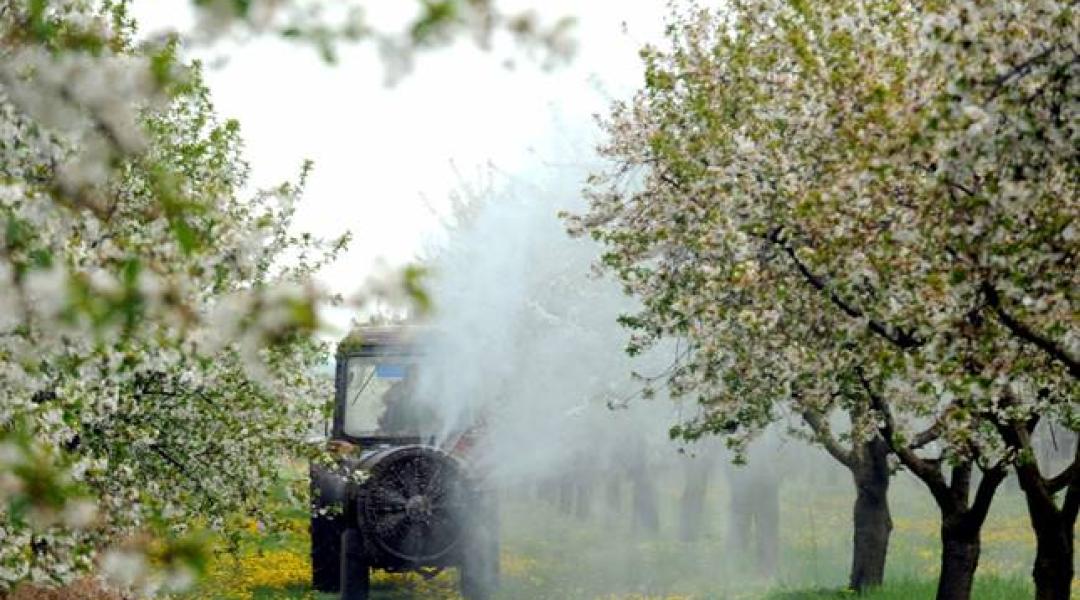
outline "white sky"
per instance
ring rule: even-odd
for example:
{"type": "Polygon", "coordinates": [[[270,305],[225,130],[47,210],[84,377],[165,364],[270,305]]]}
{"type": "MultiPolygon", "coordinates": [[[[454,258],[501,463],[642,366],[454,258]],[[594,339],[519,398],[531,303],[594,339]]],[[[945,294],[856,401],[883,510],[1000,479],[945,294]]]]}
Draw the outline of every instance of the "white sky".
{"type": "MultiPolygon", "coordinates": [[[[208,70],[208,81],[220,115],[240,120],[255,186],[272,185],[293,177],[304,159],[314,160],[314,170],[298,216],[298,228],[329,237],[351,229],[354,239],[347,254],[323,276],[335,291],[346,293],[359,287],[380,258],[392,264],[406,263],[440,232],[439,213],[446,213],[448,193],[477,177],[488,163],[509,174],[526,173],[537,161],[561,159],[550,155],[561,139],[591,140],[591,115],[605,112],[612,99],[627,97],[641,83],[640,45],[660,39],[667,7],[663,0],[593,1],[548,0],[539,14],[545,24],[567,14],[577,18],[578,53],[571,65],[545,73],[519,49],[508,47],[486,54],[467,41],[420,56],[414,72],[393,88],[384,87],[384,68],[370,44],[343,48],[337,65],[327,65],[309,48],[267,37],[240,45],[224,44],[212,51],[229,59],[221,66],[208,70]],[[502,66],[507,56],[518,64],[513,71],[502,66]]],[[[144,31],[191,26],[190,0],[148,0],[135,3],[135,13],[144,31]]],[[[512,11],[523,3],[504,0],[498,6],[512,11]]],[[[385,10],[390,3],[371,0],[367,5],[385,10]]]]}

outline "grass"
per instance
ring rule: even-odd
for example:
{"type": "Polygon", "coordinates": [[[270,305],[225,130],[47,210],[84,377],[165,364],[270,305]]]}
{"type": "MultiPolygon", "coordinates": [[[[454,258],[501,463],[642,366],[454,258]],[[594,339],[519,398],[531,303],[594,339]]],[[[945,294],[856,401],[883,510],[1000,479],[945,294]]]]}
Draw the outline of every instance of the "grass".
{"type": "MultiPolygon", "coordinates": [[[[920,598],[933,598],[936,590],[936,580],[892,580],[883,588],[858,596],[849,591],[836,589],[776,591],[767,595],[764,600],[833,600],[858,598],[868,600],[908,600],[920,598]]],[[[1030,599],[1034,590],[1026,579],[1018,577],[1006,578],[991,576],[977,578],[972,597],[981,600],[997,600],[1030,599]]]]}
{"type": "MultiPolygon", "coordinates": [[[[716,474],[708,502],[713,509],[709,528],[699,542],[680,542],[674,535],[679,484],[677,479],[662,487],[660,535],[644,537],[629,525],[628,506],[611,506],[588,521],[561,514],[555,507],[519,492],[502,497],[503,542],[501,559],[502,585],[497,600],[820,600],[853,597],[841,589],[850,562],[850,514],[853,490],[843,477],[816,483],[796,482],[785,484],[782,494],[781,564],[774,578],[757,578],[752,559],[729,550],[724,520],[728,501],[725,478],[716,474]]],[[[315,594],[308,588],[307,524],[302,507],[281,507],[290,526],[283,531],[262,535],[253,526],[238,557],[222,553],[213,561],[208,578],[188,597],[210,600],[332,599],[336,596],[315,594]]],[[[919,484],[900,476],[891,495],[895,527],[891,543],[886,586],[862,597],[871,600],[933,598],[938,566],[937,513],[919,484]]],[[[1018,491],[1005,487],[1000,492],[984,531],[982,556],[974,597],[980,600],[1020,600],[1033,596],[1028,574],[1035,544],[1018,491]]],[[[417,576],[374,573],[372,600],[458,599],[455,573],[445,572],[429,581],[417,576]]]]}

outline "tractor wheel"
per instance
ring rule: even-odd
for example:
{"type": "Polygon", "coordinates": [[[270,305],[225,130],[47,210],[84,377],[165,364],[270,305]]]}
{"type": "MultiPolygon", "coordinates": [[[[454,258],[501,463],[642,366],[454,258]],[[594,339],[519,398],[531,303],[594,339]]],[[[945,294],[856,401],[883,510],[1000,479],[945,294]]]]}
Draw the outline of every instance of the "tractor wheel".
{"type": "Polygon", "coordinates": [[[343,532],[341,538],[340,570],[341,580],[340,586],[341,600],[368,600],[370,587],[370,567],[365,557],[362,534],[358,529],[350,528],[343,532]]]}
{"type": "Polygon", "coordinates": [[[330,514],[320,515],[313,511],[310,527],[311,550],[312,588],[320,592],[334,593],[339,591],[341,578],[341,544],[342,534],[340,521],[341,516],[337,514],[330,514]]]}

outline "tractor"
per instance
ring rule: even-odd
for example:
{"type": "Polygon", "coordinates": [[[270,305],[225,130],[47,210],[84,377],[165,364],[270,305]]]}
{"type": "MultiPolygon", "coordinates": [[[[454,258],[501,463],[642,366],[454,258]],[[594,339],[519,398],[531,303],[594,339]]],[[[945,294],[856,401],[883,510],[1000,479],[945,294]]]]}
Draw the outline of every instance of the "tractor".
{"type": "Polygon", "coordinates": [[[499,551],[497,508],[494,491],[487,488],[475,455],[479,426],[472,426],[435,444],[437,410],[417,394],[417,374],[423,367],[423,330],[409,326],[357,328],[339,346],[336,355],[334,411],[326,442],[331,460],[311,462],[311,559],[313,588],[323,592],[340,592],[342,600],[366,600],[369,596],[371,571],[416,572],[429,578],[448,568],[457,568],[462,595],[468,600],[489,600],[497,584],[499,551]]]}

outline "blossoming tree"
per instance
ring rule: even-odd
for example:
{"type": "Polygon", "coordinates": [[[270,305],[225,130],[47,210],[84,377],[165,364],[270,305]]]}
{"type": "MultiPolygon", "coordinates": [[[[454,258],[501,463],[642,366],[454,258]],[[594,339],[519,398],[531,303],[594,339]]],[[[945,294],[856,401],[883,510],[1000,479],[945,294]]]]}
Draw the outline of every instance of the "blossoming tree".
{"type": "Polygon", "coordinates": [[[199,551],[182,536],[194,524],[234,533],[238,517],[269,519],[262,501],[279,480],[279,459],[307,451],[303,442],[331,394],[315,369],[325,361],[325,349],[314,337],[322,304],[336,301],[310,283],[310,276],[345,245],[347,237],[323,241],[291,229],[292,216],[309,167],[301,168],[298,180],[247,198],[242,195],[247,175],[237,123],[216,117],[198,67],[179,58],[181,44],[209,43],[226,33],[270,33],[314,43],[329,60],[337,40],[376,39],[388,57],[400,62],[414,51],[469,30],[481,38],[502,27],[563,57],[571,48],[564,22],[543,30],[530,17],[501,14],[488,2],[424,2],[415,20],[403,35],[382,35],[351,16],[338,21],[303,2],[193,2],[201,17],[196,31],[139,42],[126,0],[28,0],[0,5],[0,503],[0,594],[21,581],[62,583],[97,564],[126,586],[147,592],[185,585],[199,562],[199,551]]]}
{"type": "Polygon", "coordinates": [[[771,421],[797,414],[824,448],[852,469],[858,491],[852,586],[880,583],[888,533],[886,452],[925,483],[941,510],[943,549],[938,598],[968,598],[979,552],[979,531],[1007,467],[1014,466],[1026,495],[1038,543],[1034,575],[1039,598],[1068,598],[1073,569],[1072,540],[1080,494],[1077,463],[1048,478],[1031,452],[1030,433],[1041,419],[1076,430],[1080,335],[1076,309],[1078,232],[1077,72],[1080,14],[1065,2],[962,2],[745,0],[676,17],[669,29],[670,50],[645,49],[646,85],[631,102],[617,105],[606,123],[609,139],[602,149],[613,165],[591,182],[589,212],[569,218],[571,232],[591,235],[608,245],[602,261],[645,306],[622,321],[638,333],[631,352],[670,336],[687,340],[689,349],[666,383],[674,395],[696,397],[700,411],[672,433],[690,438],[718,432],[738,447],[771,421]],[[850,416],[851,426],[835,436],[831,415],[838,410],[850,416]],[[867,550],[876,564],[859,564],[867,550]]]}
{"type": "MultiPolygon", "coordinates": [[[[341,246],[289,233],[291,215],[302,186],[287,184],[248,200],[239,195],[246,176],[236,123],[217,120],[196,67],[181,76],[172,45],[144,52],[133,47],[121,10],[34,14],[32,9],[5,13],[2,115],[0,277],[5,281],[0,294],[0,380],[5,510],[1,512],[0,586],[23,580],[61,581],[88,565],[95,549],[113,546],[104,567],[143,562],[133,531],[180,532],[196,518],[220,529],[233,514],[259,515],[261,499],[279,478],[275,463],[298,448],[328,393],[312,370],[322,359],[322,347],[308,335],[316,325],[315,302],[321,297],[305,280],[310,271],[341,246]],[[311,256],[282,268],[279,258],[288,251],[311,256]]],[[[169,567],[172,583],[182,583],[191,565],[178,563],[169,567]]],[[[130,584],[150,583],[140,569],[120,569],[130,584]]]]}

